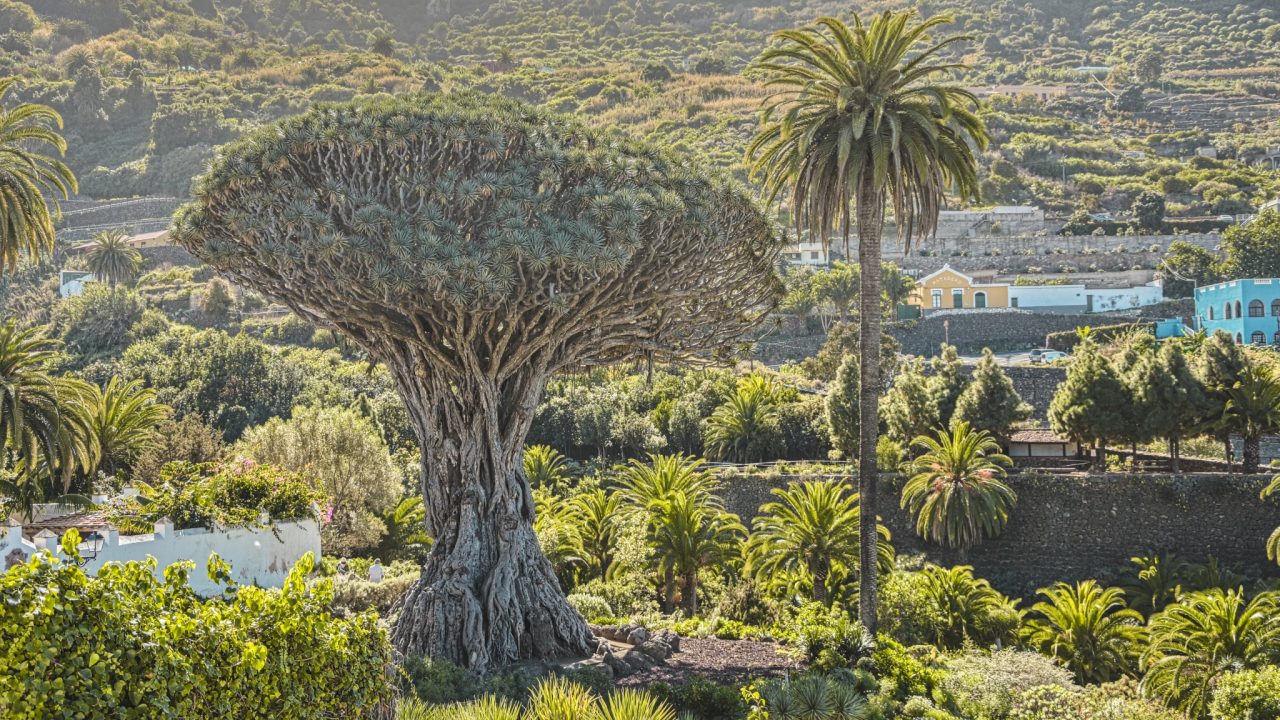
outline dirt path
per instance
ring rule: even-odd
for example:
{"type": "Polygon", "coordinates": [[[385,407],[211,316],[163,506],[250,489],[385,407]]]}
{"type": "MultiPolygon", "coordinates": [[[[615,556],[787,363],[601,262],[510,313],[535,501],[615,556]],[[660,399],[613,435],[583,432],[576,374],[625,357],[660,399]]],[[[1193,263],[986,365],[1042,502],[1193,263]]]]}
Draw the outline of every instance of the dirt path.
{"type": "Polygon", "coordinates": [[[656,682],[679,684],[699,675],[719,684],[740,683],[763,677],[779,677],[789,671],[801,669],[799,660],[780,652],[780,646],[774,643],[743,640],[730,640],[681,638],[680,651],[667,660],[666,664],[656,666],[649,670],[626,676],[619,681],[620,686],[643,686],[656,682]]]}

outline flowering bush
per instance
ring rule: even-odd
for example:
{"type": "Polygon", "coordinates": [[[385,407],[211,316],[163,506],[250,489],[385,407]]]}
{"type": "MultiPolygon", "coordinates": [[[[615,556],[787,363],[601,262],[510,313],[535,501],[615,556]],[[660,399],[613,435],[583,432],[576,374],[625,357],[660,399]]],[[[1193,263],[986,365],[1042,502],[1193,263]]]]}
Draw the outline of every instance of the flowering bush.
{"type": "MultiPolygon", "coordinates": [[[[308,588],[305,579],[312,569],[312,556],[303,556],[280,590],[229,585],[224,600],[204,601],[194,594],[186,580],[194,564],[181,562],[166,569],[163,581],[154,576],[154,562],[109,563],[93,578],[74,563],[64,563],[44,551],[0,577],[0,714],[7,720],[41,720],[52,717],[233,720],[251,716],[316,720],[338,717],[369,718],[389,708],[392,654],[385,632],[371,613],[340,621],[329,614],[327,584],[308,588]]],[[[63,552],[73,557],[80,539],[74,529],[63,536],[63,552]]],[[[209,562],[210,577],[226,579],[228,566],[215,556],[209,562]]]]}

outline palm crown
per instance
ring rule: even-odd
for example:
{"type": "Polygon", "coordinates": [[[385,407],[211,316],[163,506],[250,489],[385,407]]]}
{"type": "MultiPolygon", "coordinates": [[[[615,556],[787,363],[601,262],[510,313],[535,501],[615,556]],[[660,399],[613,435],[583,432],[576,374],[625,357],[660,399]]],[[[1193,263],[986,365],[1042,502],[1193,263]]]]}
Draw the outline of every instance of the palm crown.
{"type": "Polygon", "coordinates": [[[912,443],[925,451],[910,464],[914,474],[905,484],[902,491],[902,506],[917,516],[917,531],[922,537],[947,546],[964,549],[979,543],[985,537],[993,537],[1003,529],[1016,502],[1016,494],[1002,479],[1011,460],[999,452],[1000,446],[988,432],[971,430],[967,422],[959,422],[949,431],[939,430],[936,437],[920,436],[912,443]]]}
{"type": "Polygon", "coordinates": [[[963,196],[976,196],[978,185],[974,150],[985,148],[987,136],[983,122],[972,110],[977,98],[965,88],[937,81],[963,66],[938,59],[947,47],[966,38],[956,35],[933,44],[929,32],[952,19],[943,14],[915,23],[916,12],[884,13],[865,26],[857,17],[852,29],[836,18],[820,18],[816,27],[777,32],[777,44],[763,52],[752,67],[767,73],[766,86],[775,91],[762,112],[762,129],[747,149],[754,176],[761,176],[771,201],[786,187],[791,187],[790,203],[798,226],[821,238],[839,224],[848,245],[850,201],[868,188],[881,203],[886,196],[891,201],[901,237],[908,243],[933,231],[944,192],[949,186],[963,196]]]}

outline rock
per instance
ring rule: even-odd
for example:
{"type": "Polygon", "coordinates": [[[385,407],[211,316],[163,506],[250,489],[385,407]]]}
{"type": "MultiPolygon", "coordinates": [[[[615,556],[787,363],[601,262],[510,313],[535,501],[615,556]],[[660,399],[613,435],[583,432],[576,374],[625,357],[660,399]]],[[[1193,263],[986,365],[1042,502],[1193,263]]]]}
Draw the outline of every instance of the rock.
{"type": "Polygon", "coordinates": [[[672,653],[679,652],[680,636],[670,629],[664,629],[659,631],[654,635],[654,639],[662,642],[668,646],[672,653]]]}
{"type": "Polygon", "coordinates": [[[672,655],[672,650],[668,644],[656,638],[653,638],[637,646],[637,650],[652,658],[657,662],[662,663],[672,655]]]}
{"type": "Polygon", "coordinates": [[[629,674],[633,671],[629,663],[617,655],[611,652],[603,656],[602,663],[613,671],[614,677],[621,677],[629,674]]]}
{"type": "Polygon", "coordinates": [[[569,664],[564,666],[563,669],[571,672],[581,670],[593,670],[601,673],[611,680],[615,678],[615,669],[602,658],[592,658],[583,660],[569,664]]]}
{"type": "Polygon", "coordinates": [[[627,665],[634,671],[642,671],[650,668],[657,664],[653,659],[641,651],[633,649],[626,654],[624,659],[627,665]]]}
{"type": "Polygon", "coordinates": [[[635,646],[641,645],[650,638],[650,634],[648,630],[643,627],[637,626],[629,631],[625,643],[635,646]]]}

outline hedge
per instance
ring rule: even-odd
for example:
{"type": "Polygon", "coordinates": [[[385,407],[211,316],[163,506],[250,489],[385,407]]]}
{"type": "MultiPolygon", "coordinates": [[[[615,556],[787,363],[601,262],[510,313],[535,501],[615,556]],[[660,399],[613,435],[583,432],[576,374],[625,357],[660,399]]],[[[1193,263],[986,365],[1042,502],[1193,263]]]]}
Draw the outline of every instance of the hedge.
{"type": "MultiPolygon", "coordinates": [[[[1149,332],[1154,332],[1154,323],[1148,322],[1134,322],[1090,327],[1090,337],[1101,344],[1133,331],[1138,330],[1149,332]]],[[[1047,348],[1067,352],[1072,352],[1081,339],[1077,330],[1050,332],[1046,337],[1047,348]]]]}
{"type": "MultiPolygon", "coordinates": [[[[314,562],[308,554],[291,571],[282,590],[230,585],[228,566],[214,555],[209,561],[209,577],[228,583],[223,599],[201,600],[186,582],[194,563],[178,563],[164,570],[164,580],[156,579],[154,562],[107,563],[95,577],[43,551],[0,577],[0,715],[8,720],[44,720],[48,718],[234,720],[255,716],[304,720],[381,717],[389,710],[392,653],[385,633],[371,612],[340,621],[329,614],[326,584],[308,590],[305,580],[314,562]]],[[[74,529],[63,537],[63,552],[73,557],[80,538],[74,529]]]]}

